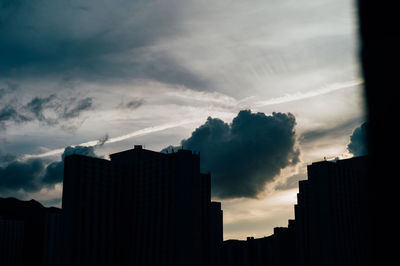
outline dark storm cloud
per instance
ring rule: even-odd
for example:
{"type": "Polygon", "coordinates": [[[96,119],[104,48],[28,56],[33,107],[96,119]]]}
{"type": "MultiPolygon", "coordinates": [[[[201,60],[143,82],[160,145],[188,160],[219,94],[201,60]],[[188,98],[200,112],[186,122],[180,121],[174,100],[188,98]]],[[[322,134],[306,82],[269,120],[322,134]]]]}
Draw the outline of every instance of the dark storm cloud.
{"type": "Polygon", "coordinates": [[[356,156],[361,156],[366,155],[368,154],[367,143],[368,126],[368,122],[365,122],[359,127],[354,130],[353,133],[350,138],[350,142],[347,147],[350,153],[351,153],[356,156]]]}
{"type": "Polygon", "coordinates": [[[233,120],[230,125],[219,119],[208,118],[206,123],[195,130],[191,137],[181,142],[182,148],[200,152],[202,171],[211,171],[212,177],[212,195],[221,198],[250,197],[255,197],[264,190],[265,184],[272,181],[280,172],[282,168],[299,163],[299,151],[296,147],[295,118],[292,114],[274,113],[269,116],[262,113],[252,113],[248,110],[242,110],[233,120]]]}
{"type": "Polygon", "coordinates": [[[65,157],[72,154],[79,154],[92,157],[97,157],[94,151],[94,147],[89,147],[78,146],[74,147],[67,147],[62,154],[62,160],[58,162],[52,162],[46,166],[45,162],[41,159],[32,159],[25,161],[17,161],[15,156],[13,157],[14,161],[11,161],[11,154],[6,158],[0,155],[0,159],[4,160],[8,159],[8,162],[2,161],[0,162],[0,193],[16,192],[20,190],[27,192],[36,192],[45,187],[52,187],[56,184],[62,182],[63,178],[63,170],[65,157]],[[3,163],[6,166],[1,166],[3,163]]]}
{"type": "Polygon", "coordinates": [[[21,162],[15,161],[0,169],[0,192],[17,191],[21,189],[27,192],[34,192],[40,190],[40,178],[42,174],[44,169],[44,165],[41,159],[33,159],[25,162],[21,162]]]}
{"type": "Polygon", "coordinates": [[[7,154],[2,153],[1,149],[0,152],[0,167],[6,164],[11,163],[11,162],[16,160],[17,158],[17,156],[16,155],[5,153],[7,154]]]}
{"type": "Polygon", "coordinates": [[[207,81],[196,76],[180,62],[170,57],[167,50],[155,51],[151,49],[166,36],[173,36],[181,33],[181,24],[178,23],[180,10],[184,4],[176,1],[169,2],[159,1],[129,1],[125,0],[107,1],[96,1],[92,0],[83,2],[73,0],[67,1],[62,0],[44,1],[19,1],[1,1],[0,6],[0,76],[19,77],[40,76],[44,78],[51,76],[67,76],[79,79],[102,81],[109,79],[129,79],[134,78],[155,80],[167,83],[183,85],[195,88],[207,86],[207,81]]]}

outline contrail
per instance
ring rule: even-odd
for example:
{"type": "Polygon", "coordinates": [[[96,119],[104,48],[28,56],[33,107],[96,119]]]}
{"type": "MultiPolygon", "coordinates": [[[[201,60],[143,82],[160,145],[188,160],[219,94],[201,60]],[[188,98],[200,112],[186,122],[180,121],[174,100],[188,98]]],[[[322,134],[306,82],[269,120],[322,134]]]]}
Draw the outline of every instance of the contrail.
{"type": "MultiPolygon", "coordinates": [[[[145,135],[149,134],[184,125],[192,123],[199,122],[204,120],[204,118],[199,119],[188,119],[177,122],[156,126],[146,128],[126,134],[125,135],[107,139],[102,144],[108,143],[112,143],[122,141],[131,138],[145,135]]],[[[27,154],[22,157],[22,159],[38,158],[52,156],[64,153],[64,148],[60,149],[55,149],[44,153],[38,154],[27,154]]],[[[71,145],[74,146],[95,146],[99,144],[99,140],[95,140],[87,142],[81,143],[77,145],[71,145]]]]}
{"type": "MultiPolygon", "coordinates": [[[[265,106],[278,104],[291,102],[326,94],[334,91],[356,86],[363,84],[363,80],[354,80],[356,81],[351,81],[333,84],[329,86],[319,89],[303,93],[301,92],[293,94],[288,94],[284,96],[267,100],[256,102],[250,106],[257,107],[261,107],[265,106]]],[[[102,144],[108,143],[112,143],[122,141],[131,138],[139,136],[145,135],[188,124],[198,122],[204,121],[204,118],[199,118],[197,119],[188,119],[177,122],[156,126],[146,128],[139,130],[120,136],[103,140],[102,144]]],[[[22,157],[22,159],[37,158],[52,156],[64,153],[64,148],[59,149],[55,149],[44,153],[38,154],[27,154],[22,157]]],[[[71,146],[95,146],[99,144],[99,140],[94,140],[86,142],[71,146]]]]}
{"type": "Polygon", "coordinates": [[[329,93],[335,91],[356,86],[363,84],[363,80],[353,80],[355,81],[350,81],[346,82],[338,83],[333,84],[320,89],[314,90],[307,92],[304,93],[300,92],[293,94],[288,94],[284,96],[263,101],[259,101],[254,104],[255,107],[261,107],[271,105],[286,103],[296,101],[313,97],[329,93]]]}

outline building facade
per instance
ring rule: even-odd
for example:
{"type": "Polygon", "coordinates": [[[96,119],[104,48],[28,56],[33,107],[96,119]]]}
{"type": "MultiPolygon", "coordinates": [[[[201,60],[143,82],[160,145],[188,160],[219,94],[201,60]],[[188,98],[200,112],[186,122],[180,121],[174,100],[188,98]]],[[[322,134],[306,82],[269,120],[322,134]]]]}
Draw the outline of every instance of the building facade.
{"type": "Polygon", "coordinates": [[[24,222],[21,220],[7,219],[3,219],[0,215],[0,265],[13,266],[23,266],[23,255],[24,233],[24,222]]]}
{"type": "Polygon", "coordinates": [[[274,234],[270,236],[256,239],[249,237],[245,240],[232,240],[224,241],[223,248],[223,266],[230,266],[361,266],[369,265],[368,256],[370,242],[368,228],[368,163],[369,157],[364,156],[344,160],[315,162],[308,166],[308,180],[299,181],[299,191],[295,208],[295,220],[289,220],[288,227],[282,227],[274,228],[274,234]]]}
{"type": "Polygon", "coordinates": [[[199,155],[187,150],[166,154],[147,150],[138,145],[134,149],[112,154],[110,160],[74,155],[66,157],[65,163],[63,199],[63,209],[65,217],[66,256],[68,265],[172,265],[192,265],[197,266],[212,265],[214,253],[210,246],[217,247],[218,243],[210,245],[210,242],[223,240],[211,234],[211,229],[217,228],[216,233],[222,235],[222,219],[212,218],[213,213],[220,214],[215,209],[215,203],[211,203],[210,188],[210,174],[200,174],[200,159],[199,155]]]}
{"type": "Polygon", "coordinates": [[[34,200],[25,201],[14,198],[0,198],[0,266],[23,266],[27,265],[34,266],[60,266],[55,262],[59,261],[62,248],[62,244],[60,240],[62,224],[61,209],[52,207],[47,208],[38,202],[34,200]],[[53,219],[49,217],[57,217],[57,219],[53,219]]]}
{"type": "Polygon", "coordinates": [[[313,266],[322,265],[331,266],[344,265],[359,266],[369,264],[366,260],[368,252],[367,211],[368,205],[367,201],[368,157],[364,156],[344,160],[316,162],[308,166],[308,180],[300,181],[299,185],[298,202],[295,208],[296,230],[297,265],[302,266],[308,265],[313,266]]]}

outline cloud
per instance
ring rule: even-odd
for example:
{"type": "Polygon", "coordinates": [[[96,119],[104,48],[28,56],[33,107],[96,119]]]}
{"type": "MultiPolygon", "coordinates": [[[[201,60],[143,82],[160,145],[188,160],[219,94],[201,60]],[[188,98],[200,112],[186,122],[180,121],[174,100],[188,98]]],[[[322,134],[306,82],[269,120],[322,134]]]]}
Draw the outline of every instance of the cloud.
{"type": "MultiPolygon", "coordinates": [[[[169,129],[173,128],[192,123],[200,122],[200,119],[187,119],[165,124],[145,128],[123,135],[111,138],[107,137],[103,144],[108,143],[114,143],[126,140],[135,137],[142,136],[169,129]]],[[[38,158],[51,156],[63,153],[63,149],[55,149],[44,153],[38,154],[26,154],[22,157],[26,159],[33,158],[38,158]]],[[[98,146],[101,140],[93,140],[83,143],[82,143],[77,146],[87,146],[94,147],[98,146]]]]}
{"type": "Polygon", "coordinates": [[[344,135],[348,135],[348,132],[352,132],[350,131],[359,123],[362,118],[357,117],[355,118],[349,119],[341,123],[338,123],[332,126],[326,126],[324,127],[320,126],[317,128],[311,129],[304,132],[299,136],[299,140],[301,144],[303,144],[315,141],[322,139],[333,138],[338,138],[344,135]]]}
{"type": "Polygon", "coordinates": [[[83,111],[91,110],[93,100],[90,96],[79,100],[77,97],[61,98],[54,94],[52,94],[46,97],[35,97],[25,104],[21,104],[16,100],[11,101],[0,110],[0,129],[6,129],[6,122],[10,122],[18,124],[33,121],[38,121],[51,126],[60,124],[64,127],[64,122],[67,121],[67,126],[72,127],[71,120],[79,117],[83,111]]]}
{"type": "Polygon", "coordinates": [[[298,173],[288,177],[283,183],[278,183],[275,187],[276,190],[286,190],[296,188],[298,188],[299,181],[307,179],[307,173],[298,173]]]}
{"type": "Polygon", "coordinates": [[[44,164],[42,160],[38,159],[32,159],[25,162],[20,162],[16,161],[12,162],[5,167],[0,168],[0,192],[17,191],[21,189],[27,192],[37,192],[40,188],[40,178],[44,170],[44,164]]]}
{"type": "Polygon", "coordinates": [[[353,80],[355,81],[350,81],[346,82],[330,84],[330,85],[319,89],[313,90],[306,92],[298,92],[294,94],[288,94],[284,96],[267,100],[265,101],[260,101],[255,103],[255,106],[259,107],[278,104],[286,103],[301,100],[310,98],[330,93],[338,90],[347,89],[356,86],[362,85],[364,81],[360,80],[353,80]]]}
{"type": "Polygon", "coordinates": [[[45,122],[48,124],[54,124],[58,122],[56,120],[47,118],[44,114],[45,109],[49,108],[52,106],[51,104],[54,100],[57,97],[53,94],[45,98],[35,97],[29,102],[27,104],[25,107],[37,120],[41,122],[45,122]]]}
{"type": "Polygon", "coordinates": [[[77,101],[74,105],[70,106],[64,106],[63,111],[61,114],[61,117],[65,119],[69,119],[74,118],[79,116],[81,112],[90,109],[92,106],[92,98],[88,97],[77,101]]]}
{"type": "Polygon", "coordinates": [[[54,94],[50,95],[51,96],[40,98],[42,97],[34,97],[24,108],[32,114],[37,121],[45,122],[50,125],[53,124],[58,124],[62,120],[66,120],[78,117],[84,111],[88,110],[92,108],[93,99],[91,97],[87,97],[82,99],[78,99],[77,97],[72,97],[64,99],[58,97],[54,94]],[[51,114],[55,117],[51,118],[45,115],[46,109],[51,114]]]}
{"type": "MultiPolygon", "coordinates": [[[[296,147],[295,118],[292,114],[276,113],[269,115],[262,113],[253,113],[249,110],[241,110],[230,125],[219,119],[209,117],[206,122],[195,130],[189,138],[181,141],[182,148],[200,152],[202,172],[210,171],[212,175],[212,195],[219,198],[227,198],[246,197],[253,198],[263,191],[266,184],[274,179],[286,166],[296,165],[299,161],[300,150],[296,147]]],[[[162,151],[164,152],[172,148],[168,147],[162,151]]]]}
{"type": "Polygon", "coordinates": [[[104,145],[109,139],[109,136],[110,135],[106,134],[104,136],[100,138],[94,147],[100,147],[104,145]]]}
{"type": "Polygon", "coordinates": [[[121,102],[121,103],[118,107],[120,108],[133,110],[138,108],[144,104],[145,102],[145,100],[140,98],[136,99],[129,100],[129,101],[125,103],[126,102],[121,102]]]}
{"type": "Polygon", "coordinates": [[[359,127],[354,130],[353,133],[350,138],[350,142],[347,147],[349,152],[356,156],[360,156],[367,155],[368,153],[367,141],[368,127],[368,122],[365,122],[359,127]]]}
{"type": "Polygon", "coordinates": [[[8,94],[18,89],[19,86],[16,84],[11,82],[10,84],[10,82],[6,82],[6,87],[4,87],[0,88],[0,100],[7,94],[8,94]]]}
{"type": "MultiPolygon", "coordinates": [[[[167,85],[181,86],[198,91],[218,91],[239,99],[251,95],[272,100],[256,102],[256,108],[315,96],[335,90],[335,88],[326,88],[315,91],[305,89],[335,81],[353,80],[352,72],[347,65],[351,65],[349,53],[352,47],[352,28],[350,22],[337,24],[337,17],[347,10],[341,0],[338,4],[330,3],[328,8],[310,3],[300,5],[287,1],[276,1],[226,2],[182,0],[162,1],[121,0],[101,1],[88,0],[83,3],[77,0],[29,1],[15,1],[0,4],[0,33],[4,41],[0,43],[0,76],[15,80],[36,80],[37,75],[43,80],[59,81],[65,78],[86,85],[132,84],[139,81],[155,81],[167,85]],[[283,97],[277,97],[276,90],[283,89],[289,94],[283,97]],[[337,78],[342,72],[347,74],[337,78]]],[[[114,94],[109,92],[108,99],[114,94]]],[[[99,87],[91,87],[93,91],[99,87]]]]}
{"type": "Polygon", "coordinates": [[[12,162],[16,160],[17,158],[17,156],[12,154],[7,154],[9,153],[4,154],[0,149],[0,167],[4,165],[12,162]]]}
{"type": "Polygon", "coordinates": [[[11,122],[17,123],[21,123],[25,122],[30,121],[30,118],[23,115],[19,113],[20,112],[16,109],[17,108],[11,105],[13,104],[8,104],[1,108],[0,111],[0,130],[3,129],[3,131],[6,127],[6,122],[13,121],[11,122]]]}
{"type": "Polygon", "coordinates": [[[63,176],[64,160],[66,156],[73,154],[79,154],[92,157],[97,157],[94,151],[95,147],[87,147],[78,146],[74,147],[66,147],[61,157],[61,161],[51,163],[46,166],[45,161],[39,158],[35,158],[24,161],[18,161],[15,156],[9,155],[0,156],[1,161],[0,162],[0,193],[4,193],[17,192],[21,190],[28,192],[37,192],[44,187],[52,187],[56,184],[62,182],[63,176]]]}
{"type": "Polygon", "coordinates": [[[187,3],[180,1],[139,1],[117,0],[112,2],[88,0],[83,3],[75,1],[54,0],[50,2],[35,3],[28,1],[8,1],[0,4],[0,32],[3,40],[0,44],[0,75],[7,77],[34,77],[38,75],[44,78],[58,76],[68,76],[76,79],[94,81],[114,79],[149,79],[172,84],[180,84],[192,87],[204,87],[207,81],[198,77],[180,61],[168,55],[168,51],[163,50],[158,44],[165,36],[171,37],[179,35],[182,31],[179,17],[188,15],[183,10],[187,3]]]}

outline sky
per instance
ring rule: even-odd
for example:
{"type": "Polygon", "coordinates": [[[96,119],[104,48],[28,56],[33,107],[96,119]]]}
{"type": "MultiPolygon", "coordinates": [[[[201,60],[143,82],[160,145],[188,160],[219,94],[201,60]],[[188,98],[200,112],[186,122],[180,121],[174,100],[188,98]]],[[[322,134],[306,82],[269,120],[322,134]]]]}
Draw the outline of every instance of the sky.
{"type": "Polygon", "coordinates": [[[363,142],[366,118],[363,94],[363,82],[358,55],[358,31],[355,2],[347,0],[251,0],[247,1],[171,0],[90,0],[86,1],[68,0],[0,0],[0,196],[38,200],[48,207],[61,205],[63,157],[72,153],[108,158],[109,154],[142,145],[147,149],[158,151],[181,146],[201,152],[202,171],[212,171],[212,199],[221,201],[224,212],[224,239],[244,239],[248,236],[262,237],[272,234],[274,226],[287,226],[288,219],[293,219],[298,180],[307,179],[306,166],[316,161],[347,158],[365,153],[363,142]]]}

